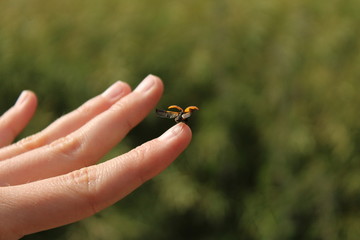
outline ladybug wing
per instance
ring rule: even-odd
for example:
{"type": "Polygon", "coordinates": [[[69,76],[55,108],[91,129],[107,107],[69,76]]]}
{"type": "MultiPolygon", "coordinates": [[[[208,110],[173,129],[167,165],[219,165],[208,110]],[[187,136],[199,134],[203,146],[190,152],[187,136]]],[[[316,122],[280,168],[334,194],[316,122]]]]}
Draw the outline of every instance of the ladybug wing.
{"type": "Polygon", "coordinates": [[[191,116],[191,112],[187,112],[185,113],[181,116],[183,120],[184,118],[184,120],[190,117],[191,116]]]}
{"type": "Polygon", "coordinates": [[[167,118],[171,119],[176,118],[179,114],[179,112],[169,111],[157,109],[156,110],[157,117],[158,116],[162,118],[167,118]]]}

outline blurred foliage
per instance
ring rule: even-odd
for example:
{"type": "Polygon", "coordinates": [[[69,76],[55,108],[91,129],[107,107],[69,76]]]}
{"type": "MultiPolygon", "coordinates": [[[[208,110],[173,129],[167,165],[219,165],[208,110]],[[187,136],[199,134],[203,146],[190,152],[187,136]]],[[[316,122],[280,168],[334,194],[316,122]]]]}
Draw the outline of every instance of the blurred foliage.
{"type": "MultiPolygon", "coordinates": [[[[74,109],[87,99],[99,93],[119,78],[134,86],[149,73],[159,75],[165,83],[165,93],[158,106],[163,108],[171,104],[200,106],[200,111],[192,118],[193,142],[183,155],[164,172],[118,203],[94,216],[71,225],[28,236],[23,239],[163,239],[357,239],[360,234],[360,116],[359,109],[360,96],[357,92],[360,86],[360,0],[295,0],[291,1],[279,0],[148,1],[96,0],[79,1],[1,0],[0,6],[0,109],[3,113],[16,99],[23,88],[31,89],[39,95],[39,108],[36,116],[22,136],[35,133],[63,114],[74,109]]],[[[107,157],[117,155],[157,136],[172,124],[151,114],[107,157]]]]}

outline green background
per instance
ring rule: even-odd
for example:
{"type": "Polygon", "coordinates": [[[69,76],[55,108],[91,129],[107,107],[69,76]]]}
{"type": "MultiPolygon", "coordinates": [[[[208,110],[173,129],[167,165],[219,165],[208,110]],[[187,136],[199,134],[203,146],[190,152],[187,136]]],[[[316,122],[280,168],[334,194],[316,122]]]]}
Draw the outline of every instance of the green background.
{"type": "MultiPolygon", "coordinates": [[[[23,88],[36,91],[39,99],[37,114],[20,137],[35,133],[62,115],[76,108],[88,99],[98,94],[119,78],[134,87],[149,73],[161,76],[165,85],[165,93],[158,106],[163,109],[172,104],[183,106],[196,105],[201,109],[191,120],[193,140],[188,149],[165,171],[116,204],[92,217],[70,225],[28,236],[23,239],[271,239],[357,239],[360,235],[360,93],[360,1],[356,0],[198,0],[156,0],[152,1],[96,0],[79,1],[1,0],[0,5],[0,109],[2,113],[13,104],[23,88]]],[[[110,159],[159,135],[174,123],[158,118],[152,113],[102,160],[110,159]]]]}

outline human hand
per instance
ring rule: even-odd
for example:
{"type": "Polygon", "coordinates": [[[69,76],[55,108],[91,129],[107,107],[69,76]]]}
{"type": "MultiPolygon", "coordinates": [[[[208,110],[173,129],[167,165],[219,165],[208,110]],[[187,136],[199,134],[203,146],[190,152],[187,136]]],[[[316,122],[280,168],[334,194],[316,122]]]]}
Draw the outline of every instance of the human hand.
{"type": "Polygon", "coordinates": [[[187,146],[191,139],[191,131],[187,125],[182,123],[176,125],[159,137],[143,144],[127,153],[102,163],[94,165],[100,158],[114,146],[152,110],[162,95],[163,85],[159,78],[149,74],[133,92],[126,83],[117,82],[110,87],[102,94],[91,99],[74,111],[57,120],[41,132],[9,145],[18,133],[23,129],[34,113],[37,103],[36,97],[31,91],[24,91],[15,105],[0,117],[0,148],[0,174],[0,239],[17,239],[28,234],[64,225],[90,216],[114,203],[124,197],[143,183],[156,175],[166,168],[187,146]]]}

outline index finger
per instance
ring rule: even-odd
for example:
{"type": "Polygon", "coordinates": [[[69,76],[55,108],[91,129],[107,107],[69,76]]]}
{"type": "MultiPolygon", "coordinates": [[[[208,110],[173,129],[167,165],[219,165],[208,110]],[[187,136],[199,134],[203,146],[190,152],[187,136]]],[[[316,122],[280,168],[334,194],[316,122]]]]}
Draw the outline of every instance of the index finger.
{"type": "Polygon", "coordinates": [[[68,174],[22,185],[0,188],[0,195],[5,196],[0,199],[0,207],[8,206],[6,210],[0,208],[0,219],[7,219],[6,223],[0,225],[0,232],[17,234],[11,237],[19,237],[23,235],[56,227],[76,221],[94,214],[124,197],[144,182],[153,177],[166,168],[188,145],[191,139],[191,129],[185,124],[181,123],[176,125],[158,138],[148,142],[137,148],[123,155],[103,163],[77,170],[68,174]]]}

